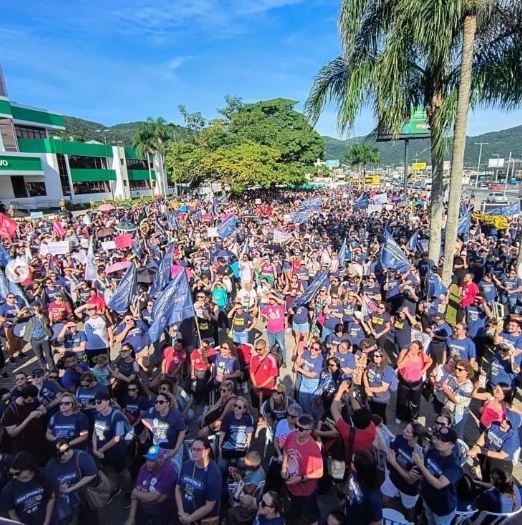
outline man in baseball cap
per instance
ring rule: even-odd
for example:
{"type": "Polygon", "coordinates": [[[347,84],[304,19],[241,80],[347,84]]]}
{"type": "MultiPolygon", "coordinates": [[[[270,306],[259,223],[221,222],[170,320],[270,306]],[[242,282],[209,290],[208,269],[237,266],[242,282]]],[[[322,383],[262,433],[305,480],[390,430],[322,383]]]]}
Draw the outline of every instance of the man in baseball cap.
{"type": "Polygon", "coordinates": [[[150,521],[156,523],[170,523],[170,501],[177,479],[177,474],[172,462],[163,459],[163,453],[159,446],[152,445],[144,456],[146,461],[139,471],[135,487],[131,494],[129,515],[127,523],[146,523],[150,521]]]}

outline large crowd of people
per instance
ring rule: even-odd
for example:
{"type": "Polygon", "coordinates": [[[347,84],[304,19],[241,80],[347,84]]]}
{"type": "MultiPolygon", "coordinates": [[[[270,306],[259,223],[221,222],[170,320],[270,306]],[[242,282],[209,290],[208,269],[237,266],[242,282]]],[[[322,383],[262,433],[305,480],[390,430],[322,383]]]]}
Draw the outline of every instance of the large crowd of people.
{"type": "Polygon", "coordinates": [[[514,217],[503,231],[474,219],[456,243],[452,284],[445,287],[440,277],[442,262],[428,259],[429,212],[425,198],[382,190],[339,189],[320,191],[250,191],[238,197],[156,199],[121,207],[105,204],[86,213],[61,212],[55,217],[0,218],[0,325],[2,382],[0,412],[0,515],[28,525],[97,525],[101,520],[129,525],[281,525],[288,523],[343,525],[382,525],[388,508],[400,513],[405,522],[450,525],[459,516],[472,521],[483,512],[511,514],[521,509],[521,492],[512,471],[519,461],[521,413],[514,404],[522,376],[522,280],[517,274],[516,261],[522,221],[514,217]],[[189,284],[188,292],[168,287],[181,276],[189,284]]]}

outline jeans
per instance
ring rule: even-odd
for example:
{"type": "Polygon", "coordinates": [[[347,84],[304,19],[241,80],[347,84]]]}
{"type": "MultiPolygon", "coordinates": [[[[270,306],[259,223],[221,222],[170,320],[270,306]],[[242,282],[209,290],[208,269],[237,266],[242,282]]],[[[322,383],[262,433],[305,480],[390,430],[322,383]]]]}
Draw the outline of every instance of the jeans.
{"type": "Polygon", "coordinates": [[[54,362],[51,353],[50,345],[48,340],[44,338],[33,338],[30,342],[33,352],[37,358],[41,367],[45,370],[50,370],[54,368],[54,362]]]}
{"type": "Polygon", "coordinates": [[[426,517],[428,525],[450,525],[455,515],[455,510],[448,514],[441,516],[435,514],[425,503],[424,508],[426,517]]]}
{"type": "Polygon", "coordinates": [[[286,354],[285,335],[285,331],[273,333],[271,332],[267,332],[268,342],[269,347],[271,350],[277,341],[279,348],[279,353],[280,363],[282,366],[286,366],[286,354]]]}
{"type": "Polygon", "coordinates": [[[234,331],[233,334],[233,342],[237,344],[248,344],[249,340],[250,332],[245,331],[241,332],[234,331]]]}

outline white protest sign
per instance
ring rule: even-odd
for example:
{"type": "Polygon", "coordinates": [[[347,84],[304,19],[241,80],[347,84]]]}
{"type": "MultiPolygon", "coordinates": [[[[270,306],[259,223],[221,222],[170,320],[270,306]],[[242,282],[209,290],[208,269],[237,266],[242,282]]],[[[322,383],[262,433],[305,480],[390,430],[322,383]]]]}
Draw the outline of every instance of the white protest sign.
{"type": "Polygon", "coordinates": [[[273,232],[273,242],[276,243],[284,243],[289,237],[289,233],[285,232],[287,231],[279,230],[275,229],[273,232]]]}
{"type": "Polygon", "coordinates": [[[207,235],[209,238],[218,237],[219,237],[218,230],[217,232],[217,227],[211,227],[207,229],[207,235]]]}
{"type": "Polygon", "coordinates": [[[374,205],[375,204],[386,204],[388,199],[388,197],[386,193],[381,193],[383,194],[376,194],[373,198],[374,205]]]}
{"type": "Polygon", "coordinates": [[[111,240],[112,241],[107,241],[101,242],[101,245],[102,249],[106,251],[116,249],[116,246],[115,241],[111,240]]]}
{"type": "Polygon", "coordinates": [[[383,208],[383,205],[381,204],[369,204],[367,208],[367,214],[376,213],[381,213],[383,208]]]}
{"type": "Polygon", "coordinates": [[[89,244],[89,239],[83,238],[81,239],[80,240],[80,245],[84,248],[88,248],[89,244]]]}
{"type": "Polygon", "coordinates": [[[51,255],[65,254],[69,253],[69,242],[67,241],[55,241],[53,242],[48,242],[47,246],[48,250],[48,253],[53,254],[51,255]]]}

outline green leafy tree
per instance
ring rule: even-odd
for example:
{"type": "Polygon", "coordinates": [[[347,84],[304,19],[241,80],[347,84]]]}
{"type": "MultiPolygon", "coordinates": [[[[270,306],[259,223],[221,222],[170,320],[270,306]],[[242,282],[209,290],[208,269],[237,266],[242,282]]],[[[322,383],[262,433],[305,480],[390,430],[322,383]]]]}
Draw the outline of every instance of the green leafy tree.
{"type": "Polygon", "coordinates": [[[251,186],[259,186],[266,188],[278,184],[300,184],[304,182],[304,171],[302,167],[294,163],[281,163],[281,153],[278,149],[249,141],[230,147],[223,147],[209,154],[204,156],[202,163],[205,171],[210,174],[213,180],[219,180],[230,187],[232,192],[237,193],[251,186]]]}
{"type": "Polygon", "coordinates": [[[234,115],[238,113],[243,107],[244,105],[241,98],[236,96],[228,95],[228,93],[225,97],[225,107],[218,109],[218,112],[228,121],[230,121],[234,115]]]}
{"type": "Polygon", "coordinates": [[[177,142],[168,145],[165,164],[168,173],[171,173],[173,182],[178,183],[182,182],[187,183],[194,187],[198,186],[208,178],[209,174],[205,169],[203,162],[206,153],[204,149],[198,145],[193,143],[177,142]]]}
{"type": "Polygon", "coordinates": [[[305,165],[312,165],[319,158],[323,158],[324,143],[322,137],[314,131],[303,115],[294,109],[297,102],[289,99],[279,98],[244,105],[232,115],[228,129],[235,143],[239,144],[245,141],[250,141],[267,146],[277,148],[281,153],[281,162],[295,162],[305,165]]]}
{"type": "MultiPolygon", "coordinates": [[[[306,111],[312,121],[316,121],[325,105],[332,99],[338,107],[338,126],[342,130],[352,127],[362,107],[367,104],[371,105],[380,124],[397,137],[405,119],[409,117],[413,106],[425,106],[431,133],[431,149],[433,177],[431,199],[430,258],[438,262],[440,253],[443,205],[443,168],[444,134],[455,118],[458,85],[460,78],[459,53],[466,0],[443,1],[439,0],[343,0],[339,23],[343,54],[323,67],[316,77],[306,104],[306,111]]],[[[483,103],[487,105],[508,104],[521,89],[513,75],[502,68],[509,58],[520,57],[519,38],[513,28],[504,27],[485,17],[480,29],[484,44],[483,51],[476,54],[476,65],[472,79],[472,103],[483,103]],[[498,50],[496,58],[486,51],[489,46],[498,50]]]]}
{"type": "Polygon", "coordinates": [[[359,172],[359,180],[364,180],[366,173],[366,168],[368,164],[377,164],[381,162],[380,153],[378,149],[366,143],[358,143],[352,145],[348,150],[345,156],[345,161],[358,168],[359,172]]]}

